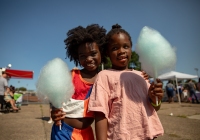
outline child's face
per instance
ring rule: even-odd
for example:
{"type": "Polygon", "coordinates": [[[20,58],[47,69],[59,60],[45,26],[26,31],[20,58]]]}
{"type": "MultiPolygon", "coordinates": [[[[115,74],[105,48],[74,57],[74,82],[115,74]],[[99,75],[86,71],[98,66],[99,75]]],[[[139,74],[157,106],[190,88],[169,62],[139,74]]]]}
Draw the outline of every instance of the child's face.
{"type": "Polygon", "coordinates": [[[122,33],[118,33],[120,34],[114,34],[111,38],[108,45],[107,54],[110,59],[112,64],[112,68],[114,69],[121,70],[128,69],[128,64],[131,58],[132,50],[131,51],[132,47],[129,38],[126,34],[122,33]]]}
{"type": "Polygon", "coordinates": [[[78,51],[78,55],[80,64],[87,70],[89,71],[93,71],[97,70],[97,69],[101,62],[101,56],[99,48],[95,42],[91,43],[85,43],[79,46],[78,51]]]}

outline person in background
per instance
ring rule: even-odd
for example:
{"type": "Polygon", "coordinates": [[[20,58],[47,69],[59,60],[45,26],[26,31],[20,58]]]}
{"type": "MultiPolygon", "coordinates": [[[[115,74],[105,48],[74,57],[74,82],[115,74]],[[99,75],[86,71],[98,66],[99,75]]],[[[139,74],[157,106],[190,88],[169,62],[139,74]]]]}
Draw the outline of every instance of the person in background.
{"type": "Polygon", "coordinates": [[[179,92],[180,101],[182,102],[183,100],[183,93],[182,95],[183,91],[183,85],[182,87],[181,82],[178,82],[177,91],[177,97],[179,92]]]}
{"type": "Polygon", "coordinates": [[[187,85],[184,85],[183,88],[183,93],[182,91],[183,95],[183,100],[184,102],[188,102],[189,99],[187,98],[189,97],[188,94],[188,90],[187,85]]]}
{"type": "Polygon", "coordinates": [[[199,77],[197,84],[197,89],[200,93],[200,79],[199,77]]]}
{"type": "Polygon", "coordinates": [[[5,92],[4,95],[4,99],[5,101],[10,103],[12,108],[12,109],[16,111],[19,110],[15,105],[14,97],[13,90],[14,90],[13,87],[7,87],[5,92]]]}
{"type": "Polygon", "coordinates": [[[175,89],[174,85],[172,84],[172,80],[169,80],[166,86],[166,92],[168,97],[168,101],[169,103],[173,102],[174,93],[175,89]]]}
{"type": "Polygon", "coordinates": [[[1,76],[0,77],[0,98],[1,110],[3,110],[3,107],[5,103],[4,97],[5,89],[7,88],[8,84],[6,77],[7,79],[7,75],[5,71],[3,71],[1,76]]]}
{"type": "Polygon", "coordinates": [[[190,95],[190,96],[192,99],[192,103],[196,103],[194,101],[194,99],[195,98],[197,104],[199,104],[198,97],[197,99],[196,92],[196,87],[191,78],[190,80],[189,78],[188,83],[188,88],[190,95]],[[194,97],[193,99],[193,95],[194,97]]]}

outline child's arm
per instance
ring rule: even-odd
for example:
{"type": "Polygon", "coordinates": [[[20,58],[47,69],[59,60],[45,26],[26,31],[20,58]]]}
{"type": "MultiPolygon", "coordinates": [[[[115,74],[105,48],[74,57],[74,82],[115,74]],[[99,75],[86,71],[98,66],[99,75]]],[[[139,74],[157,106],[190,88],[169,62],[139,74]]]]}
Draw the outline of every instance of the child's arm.
{"type": "Polygon", "coordinates": [[[103,113],[101,112],[95,112],[95,126],[96,140],[107,140],[107,119],[103,113]]]}
{"type": "Polygon", "coordinates": [[[148,93],[150,100],[151,104],[154,108],[157,112],[159,110],[161,105],[161,101],[163,97],[163,93],[164,95],[162,87],[162,83],[159,79],[157,79],[156,78],[157,82],[155,85],[154,82],[150,85],[148,93]],[[156,105],[156,95],[158,99],[158,105],[156,105]]]}
{"type": "Polygon", "coordinates": [[[61,121],[59,120],[63,120],[65,117],[66,113],[64,112],[63,112],[62,108],[57,109],[57,108],[52,107],[51,113],[51,117],[55,124],[55,125],[60,126],[61,125],[61,121]]]}

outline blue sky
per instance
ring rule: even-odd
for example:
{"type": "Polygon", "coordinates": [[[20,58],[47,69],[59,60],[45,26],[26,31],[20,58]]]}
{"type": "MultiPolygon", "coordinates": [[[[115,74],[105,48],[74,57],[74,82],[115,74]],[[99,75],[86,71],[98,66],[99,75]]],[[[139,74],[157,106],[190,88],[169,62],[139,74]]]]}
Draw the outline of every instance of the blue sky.
{"type": "Polygon", "coordinates": [[[41,69],[46,63],[54,58],[59,57],[67,63],[70,69],[74,68],[74,63],[70,62],[66,57],[65,45],[63,41],[67,37],[66,34],[68,30],[80,25],[85,26],[93,23],[97,23],[110,31],[112,25],[118,23],[131,34],[133,45],[133,51],[141,30],[144,26],[148,26],[157,30],[169,41],[172,46],[176,47],[177,60],[176,71],[195,75],[197,73],[193,68],[198,68],[200,73],[200,0],[123,0],[108,0],[110,1],[103,0],[99,1],[91,0],[75,0],[71,1],[67,0],[27,0],[0,0],[0,67],[5,67],[9,64],[12,64],[12,69],[27,70],[34,71],[34,78],[30,80],[24,79],[10,79],[9,84],[18,87],[26,87],[35,90],[35,84],[38,78],[41,69]]]}

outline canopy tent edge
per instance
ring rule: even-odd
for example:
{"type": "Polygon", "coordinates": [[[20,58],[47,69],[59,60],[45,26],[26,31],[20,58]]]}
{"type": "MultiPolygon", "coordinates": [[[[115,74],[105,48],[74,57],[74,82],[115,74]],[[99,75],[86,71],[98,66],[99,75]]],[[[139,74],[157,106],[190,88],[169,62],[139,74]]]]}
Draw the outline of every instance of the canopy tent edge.
{"type": "Polygon", "coordinates": [[[7,69],[5,71],[10,78],[16,78],[29,79],[33,79],[34,71],[21,70],[7,69]]]}

